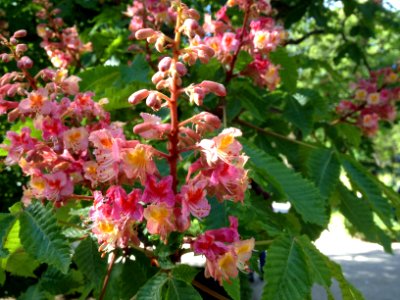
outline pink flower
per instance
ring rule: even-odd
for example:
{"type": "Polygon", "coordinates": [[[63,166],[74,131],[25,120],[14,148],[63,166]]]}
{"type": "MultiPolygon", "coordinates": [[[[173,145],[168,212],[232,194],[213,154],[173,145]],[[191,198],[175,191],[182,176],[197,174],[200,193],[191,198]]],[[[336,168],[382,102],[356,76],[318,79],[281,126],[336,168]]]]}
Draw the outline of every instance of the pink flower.
{"type": "Polygon", "coordinates": [[[8,165],[17,163],[24,153],[34,148],[38,141],[31,137],[31,131],[28,127],[23,127],[19,136],[18,133],[10,131],[7,132],[7,139],[10,140],[10,145],[2,145],[2,148],[8,149],[8,155],[5,161],[8,165]]]}
{"type": "Polygon", "coordinates": [[[128,178],[139,178],[142,184],[146,184],[145,183],[147,176],[156,173],[157,170],[154,162],[152,158],[153,154],[152,147],[145,145],[141,144],[137,144],[134,148],[130,148],[122,150],[122,160],[123,164],[122,168],[126,174],[128,178]]]}
{"type": "Polygon", "coordinates": [[[211,277],[218,281],[221,286],[224,280],[230,283],[230,278],[235,278],[238,276],[237,261],[237,256],[233,250],[230,250],[220,256],[215,260],[206,259],[205,276],[206,278],[211,277]]]}
{"type": "Polygon", "coordinates": [[[58,201],[62,199],[62,197],[71,195],[74,189],[71,181],[68,175],[65,172],[59,171],[52,174],[46,174],[43,176],[46,180],[46,188],[44,192],[44,196],[48,199],[58,201]]]}
{"type": "Polygon", "coordinates": [[[93,206],[90,211],[90,217],[93,222],[92,230],[98,239],[101,246],[100,248],[104,250],[111,250],[116,247],[124,248],[129,246],[129,244],[139,245],[140,242],[137,236],[136,227],[136,223],[142,220],[143,216],[143,207],[139,204],[140,194],[140,190],[136,189],[127,195],[126,191],[120,186],[111,186],[106,193],[106,197],[103,196],[101,192],[97,191],[94,192],[94,196],[95,200],[93,206]]]}
{"type": "Polygon", "coordinates": [[[90,181],[91,182],[91,186],[94,187],[98,184],[99,179],[98,176],[98,164],[94,161],[86,161],[83,165],[84,178],[90,181]]]}
{"type": "Polygon", "coordinates": [[[152,234],[156,234],[160,235],[161,240],[162,240],[166,243],[168,234],[176,229],[174,219],[174,208],[170,207],[165,203],[160,203],[156,205],[151,205],[147,206],[144,210],[144,216],[147,221],[147,230],[152,234]]]}
{"type": "Polygon", "coordinates": [[[51,140],[49,139],[60,137],[64,130],[65,130],[65,126],[62,123],[60,119],[48,116],[47,116],[43,118],[37,118],[35,121],[35,126],[42,131],[42,136],[44,140],[51,140]]]}
{"type": "Polygon", "coordinates": [[[105,182],[113,179],[118,177],[119,171],[119,163],[121,159],[121,147],[120,145],[122,140],[119,138],[114,138],[110,130],[104,129],[100,130],[94,131],[90,134],[89,139],[93,144],[96,149],[94,151],[98,165],[97,172],[98,177],[101,182],[105,182]]]}
{"type": "Polygon", "coordinates": [[[236,39],[236,34],[231,32],[227,32],[223,35],[221,44],[223,52],[236,52],[239,46],[239,41],[240,40],[236,39]]]}
{"type": "Polygon", "coordinates": [[[226,244],[228,243],[232,243],[239,240],[239,234],[237,230],[238,225],[237,220],[235,217],[230,216],[229,219],[230,223],[230,227],[228,227],[206,231],[205,233],[199,236],[193,244],[193,247],[195,254],[204,254],[207,258],[212,260],[216,258],[216,257],[225,253],[230,249],[226,244]]]}
{"type": "Polygon", "coordinates": [[[203,139],[198,145],[201,149],[209,166],[211,166],[216,163],[219,159],[229,164],[233,158],[238,156],[242,148],[241,144],[234,138],[242,135],[241,130],[234,128],[227,128],[222,131],[219,135],[211,140],[207,139],[203,139]]]}
{"type": "Polygon", "coordinates": [[[162,139],[170,130],[170,124],[162,124],[161,122],[161,118],[157,116],[145,113],[140,113],[141,117],[143,118],[144,122],[135,126],[133,130],[135,134],[137,134],[141,136],[146,139],[162,139]]]}
{"type": "Polygon", "coordinates": [[[88,146],[88,137],[89,135],[87,131],[84,127],[80,127],[78,128],[72,128],[68,130],[66,130],[63,134],[64,147],[71,150],[76,153],[81,152],[87,150],[88,146]]]}
{"type": "Polygon", "coordinates": [[[164,203],[170,207],[174,206],[175,202],[175,197],[174,193],[172,189],[172,176],[167,176],[163,178],[157,183],[156,178],[153,174],[147,177],[147,180],[143,194],[142,201],[146,203],[157,204],[164,203]]]}
{"type": "Polygon", "coordinates": [[[79,91],[79,86],[78,82],[82,80],[78,77],[73,75],[71,76],[70,76],[61,82],[61,87],[63,92],[69,95],[76,95],[79,91]]]}
{"type": "Polygon", "coordinates": [[[28,98],[21,101],[19,105],[19,108],[22,113],[32,113],[30,112],[38,113],[43,115],[47,115],[51,113],[52,107],[53,107],[51,101],[50,102],[48,96],[48,92],[47,90],[43,88],[39,88],[38,90],[35,90],[28,94],[28,98]]]}
{"type": "Polygon", "coordinates": [[[201,218],[208,216],[210,211],[211,207],[206,197],[206,192],[205,188],[207,184],[206,180],[195,181],[191,181],[187,184],[181,187],[181,191],[180,196],[181,196],[182,206],[187,206],[192,215],[196,217],[201,218]]]}
{"type": "Polygon", "coordinates": [[[17,107],[18,107],[19,103],[17,102],[10,101],[4,100],[0,95],[0,115],[6,114],[8,111],[9,110],[13,109],[17,107]]]}

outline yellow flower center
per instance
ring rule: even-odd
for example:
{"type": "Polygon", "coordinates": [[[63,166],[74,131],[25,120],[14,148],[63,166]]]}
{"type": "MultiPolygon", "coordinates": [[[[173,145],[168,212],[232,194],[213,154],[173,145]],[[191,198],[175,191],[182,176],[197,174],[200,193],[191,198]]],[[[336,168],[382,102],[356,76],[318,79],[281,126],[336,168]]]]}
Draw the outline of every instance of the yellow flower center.
{"type": "Polygon", "coordinates": [[[129,164],[136,166],[139,168],[145,168],[145,167],[147,163],[147,159],[146,152],[144,148],[137,148],[132,151],[127,152],[127,153],[126,157],[129,164]]]}

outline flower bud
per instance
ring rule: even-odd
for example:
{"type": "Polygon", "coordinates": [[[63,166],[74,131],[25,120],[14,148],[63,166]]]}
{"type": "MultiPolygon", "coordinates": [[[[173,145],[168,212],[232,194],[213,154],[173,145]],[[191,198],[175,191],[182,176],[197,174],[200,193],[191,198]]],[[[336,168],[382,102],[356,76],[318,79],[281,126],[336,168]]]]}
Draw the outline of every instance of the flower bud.
{"type": "Polygon", "coordinates": [[[194,9],[188,9],[186,12],[189,17],[193,19],[198,20],[200,19],[200,14],[194,9]]]}
{"type": "Polygon", "coordinates": [[[160,81],[164,79],[165,75],[163,72],[156,72],[152,77],[151,79],[153,83],[153,84],[157,84],[160,81]]]}
{"type": "Polygon", "coordinates": [[[159,89],[164,89],[169,87],[169,81],[167,80],[162,80],[158,82],[156,86],[156,89],[161,90],[159,89]]]}
{"type": "Polygon", "coordinates": [[[18,40],[16,38],[12,37],[10,39],[10,43],[15,46],[16,45],[18,44],[18,40]]]}
{"type": "Polygon", "coordinates": [[[159,98],[157,93],[151,92],[153,93],[150,93],[146,100],[146,105],[153,109],[154,111],[158,111],[161,107],[161,105],[162,103],[160,98],[159,98]]]}
{"type": "Polygon", "coordinates": [[[165,40],[163,36],[160,37],[156,40],[155,47],[157,51],[161,53],[162,51],[163,53],[164,49],[165,40]]]}
{"type": "Polygon", "coordinates": [[[24,52],[28,50],[28,48],[26,44],[18,44],[16,47],[16,51],[18,55],[20,55],[24,52]]]}
{"type": "Polygon", "coordinates": [[[161,59],[158,65],[158,67],[159,71],[164,72],[168,71],[170,68],[172,60],[170,57],[165,57],[161,59]]]}
{"type": "Polygon", "coordinates": [[[29,57],[25,56],[23,56],[19,61],[18,59],[17,66],[18,68],[23,69],[29,69],[33,67],[33,62],[29,57]]]}
{"type": "Polygon", "coordinates": [[[179,75],[179,76],[183,76],[187,73],[187,69],[186,69],[185,65],[180,62],[177,62],[176,65],[176,69],[179,75]]]}
{"type": "Polygon", "coordinates": [[[211,58],[212,57],[215,55],[215,51],[210,47],[206,45],[199,45],[199,49],[205,52],[205,54],[211,58]]]}
{"type": "Polygon", "coordinates": [[[135,35],[136,39],[140,40],[148,38],[154,35],[155,35],[156,32],[153,29],[149,28],[145,28],[143,29],[139,29],[141,30],[136,31],[135,35]]]}
{"type": "Polygon", "coordinates": [[[147,89],[144,89],[137,91],[131,95],[128,99],[128,102],[131,104],[135,105],[139,103],[143,100],[149,95],[149,91],[147,89]]]}
{"type": "Polygon", "coordinates": [[[218,96],[226,96],[226,90],[224,86],[224,85],[221,84],[216,82],[206,80],[202,82],[198,85],[213,93],[218,96]]]}
{"type": "Polygon", "coordinates": [[[9,54],[5,53],[1,54],[0,53],[0,58],[2,62],[6,63],[10,61],[11,58],[9,54]]]}
{"type": "Polygon", "coordinates": [[[14,39],[15,37],[16,39],[25,37],[27,35],[27,31],[23,29],[21,30],[16,31],[13,35],[14,39]]]}

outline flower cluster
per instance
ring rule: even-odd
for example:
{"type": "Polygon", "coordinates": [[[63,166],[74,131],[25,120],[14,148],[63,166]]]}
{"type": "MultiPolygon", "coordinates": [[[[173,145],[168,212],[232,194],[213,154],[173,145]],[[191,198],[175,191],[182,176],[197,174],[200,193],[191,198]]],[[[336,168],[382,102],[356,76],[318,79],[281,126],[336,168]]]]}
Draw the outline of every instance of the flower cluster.
{"type": "Polygon", "coordinates": [[[7,131],[8,143],[1,146],[9,152],[5,162],[10,165],[18,164],[26,175],[30,176],[30,181],[24,192],[24,198],[27,204],[32,198],[52,200],[59,204],[73,195],[74,185],[80,184],[88,186],[88,178],[94,180],[90,168],[89,137],[101,128],[110,128],[115,132],[122,131],[110,122],[108,113],[104,111],[101,105],[93,100],[93,92],[80,93],[78,83],[80,79],[76,76],[68,76],[68,71],[64,69],[42,69],[33,77],[29,72],[34,62],[24,54],[28,47],[18,40],[26,35],[26,30],[18,30],[9,40],[1,35],[1,43],[10,50],[0,54],[3,62],[15,61],[18,71],[14,71],[4,74],[0,79],[0,114],[8,114],[8,121],[19,121],[31,126],[22,128],[20,132],[7,131]],[[28,118],[33,121],[27,123],[28,118]]]}
{"type": "Polygon", "coordinates": [[[255,1],[230,1],[217,12],[214,20],[210,15],[206,15],[204,27],[206,33],[205,43],[211,46],[216,51],[216,56],[226,67],[231,73],[232,63],[240,50],[247,51],[253,59],[241,72],[240,75],[252,78],[256,84],[263,87],[267,87],[271,90],[275,89],[280,82],[279,71],[279,67],[272,64],[268,58],[268,54],[276,49],[283,42],[286,37],[286,33],[282,26],[277,25],[274,19],[269,16],[274,13],[269,0],[255,1]],[[244,12],[248,23],[244,23],[242,27],[236,28],[233,26],[228,15],[228,11],[236,6],[244,12]]]}
{"type": "Polygon", "coordinates": [[[400,99],[399,74],[400,68],[397,66],[394,68],[389,67],[370,72],[370,78],[360,80],[353,85],[354,95],[352,100],[342,100],[336,108],[336,112],[341,115],[342,120],[350,122],[349,119],[355,119],[355,124],[368,136],[373,136],[378,130],[380,120],[389,121],[393,121],[396,117],[396,108],[395,103],[400,99]]]}
{"type": "MultiPolygon", "coordinates": [[[[159,240],[166,244],[172,232],[184,233],[190,226],[193,219],[205,219],[212,209],[209,200],[211,196],[221,201],[243,202],[248,183],[247,171],[244,167],[248,157],[242,153],[242,147],[236,138],[241,135],[240,130],[233,128],[224,129],[216,137],[208,137],[220,128],[221,122],[218,117],[208,112],[202,112],[184,120],[179,120],[178,103],[184,100],[200,106],[206,94],[212,93],[219,97],[227,95],[223,84],[206,80],[184,86],[182,78],[186,75],[188,67],[198,61],[206,63],[215,55],[215,51],[205,43],[197,44],[198,36],[203,33],[201,26],[196,26],[199,14],[178,1],[172,1],[166,9],[175,21],[175,38],[171,38],[155,28],[140,28],[135,33],[136,39],[144,39],[161,53],[166,49],[172,49],[172,56],[165,55],[158,61],[158,69],[152,79],[155,86],[154,90],[143,89],[132,93],[128,100],[133,106],[144,101],[149,108],[156,112],[164,106],[170,109],[170,123],[164,123],[157,114],[141,113],[143,122],[134,126],[133,132],[145,140],[158,140],[167,144],[166,153],[138,140],[128,140],[124,134],[121,122],[112,122],[103,107],[105,100],[95,102],[91,91],[80,92],[78,83],[80,79],[75,76],[69,76],[66,67],[71,63],[68,59],[57,65],[58,69],[44,69],[33,75],[29,72],[34,62],[24,54],[28,47],[18,41],[26,35],[25,30],[17,31],[9,40],[1,35],[1,42],[9,51],[0,54],[3,62],[15,62],[18,70],[3,75],[0,79],[0,114],[8,114],[9,121],[18,121],[27,125],[18,132],[8,131],[7,136],[8,141],[0,146],[9,152],[5,163],[19,165],[29,180],[24,192],[24,203],[29,204],[32,199],[49,200],[59,206],[70,200],[84,200],[93,201],[89,215],[91,229],[100,244],[100,251],[108,252],[116,248],[139,247],[149,244],[149,235],[155,235],[151,240],[159,240]],[[194,159],[189,163],[186,178],[178,181],[178,172],[184,152],[192,152],[194,159]],[[166,160],[169,166],[169,175],[162,174],[158,167],[159,160],[166,160]],[[181,36],[188,40],[187,47],[181,48],[181,36]],[[92,195],[78,195],[73,192],[85,190],[92,195]]],[[[207,258],[206,274],[220,281],[237,276],[237,267],[243,270],[254,246],[254,240],[240,241],[237,220],[231,216],[231,227],[209,231],[195,239],[193,248],[197,254],[204,254],[207,258]],[[205,239],[215,251],[204,253],[205,239]]],[[[53,11],[49,13],[50,3],[40,1],[48,6],[39,15],[60,27],[62,22],[48,16],[58,13],[53,11]]],[[[72,51],[68,43],[61,43],[57,45],[62,53],[79,53],[72,51]]],[[[164,11],[164,6],[159,6],[156,1],[150,1],[154,10],[164,11]]],[[[51,29],[46,25],[45,32],[51,29]]]]}
{"type": "Polygon", "coordinates": [[[229,278],[235,278],[238,274],[238,269],[245,270],[246,262],[251,258],[251,253],[254,247],[255,243],[254,239],[240,240],[237,228],[238,224],[236,218],[230,216],[230,227],[210,230],[199,236],[192,246],[195,253],[205,255],[206,259],[206,266],[205,273],[206,277],[212,277],[218,280],[221,285],[223,280],[229,281],[229,278]]]}
{"type": "MultiPolygon", "coordinates": [[[[251,77],[257,86],[266,87],[271,90],[275,89],[280,82],[279,71],[279,66],[274,65],[268,58],[268,54],[282,44],[286,38],[286,33],[282,26],[276,24],[274,19],[270,15],[274,13],[269,0],[256,1],[247,0],[243,1],[228,1],[215,15],[214,20],[210,14],[206,14],[203,26],[199,22],[200,17],[197,12],[191,9],[186,10],[190,18],[183,23],[181,29],[190,39],[190,47],[193,51],[184,55],[183,61],[191,65],[198,59],[205,64],[211,57],[215,57],[221,62],[227,72],[233,72],[234,63],[240,51],[247,51],[253,59],[238,75],[251,77]],[[234,10],[236,6],[246,14],[243,26],[238,28],[233,25],[228,14],[228,10],[234,10]]],[[[131,17],[130,29],[134,37],[141,39],[146,38],[149,43],[155,42],[156,48],[162,52],[163,46],[167,41],[168,37],[156,33],[162,23],[170,23],[176,19],[176,13],[165,6],[168,1],[161,2],[148,0],[143,2],[135,1],[126,14],[131,17]],[[146,27],[145,31],[141,30],[146,27]]]]}
{"type": "Polygon", "coordinates": [[[40,23],[37,27],[37,33],[43,40],[41,45],[45,50],[55,68],[65,68],[71,65],[75,65],[79,62],[81,53],[91,51],[91,43],[83,44],[79,37],[76,26],[72,27],[66,27],[62,18],[56,16],[60,13],[60,9],[52,9],[53,4],[46,0],[35,0],[34,2],[43,7],[37,14],[37,17],[44,23],[40,23]]]}

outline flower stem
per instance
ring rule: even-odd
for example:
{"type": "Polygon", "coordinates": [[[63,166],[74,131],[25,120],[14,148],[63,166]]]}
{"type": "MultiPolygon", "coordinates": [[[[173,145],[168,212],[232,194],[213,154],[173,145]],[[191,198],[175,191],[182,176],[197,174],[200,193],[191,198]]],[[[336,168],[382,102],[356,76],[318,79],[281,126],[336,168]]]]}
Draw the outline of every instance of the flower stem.
{"type": "Polygon", "coordinates": [[[178,182],[177,175],[177,163],[179,156],[178,144],[179,140],[178,136],[179,134],[178,102],[179,94],[179,89],[178,82],[179,76],[176,70],[176,63],[179,61],[181,33],[180,35],[181,12],[182,10],[180,2],[177,2],[178,10],[176,23],[175,30],[175,37],[173,46],[172,69],[172,79],[170,89],[170,99],[169,104],[171,124],[171,131],[169,137],[169,152],[170,154],[168,159],[170,168],[170,173],[173,179],[172,187],[175,194],[177,191],[177,186],[178,182]]]}

